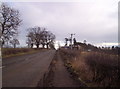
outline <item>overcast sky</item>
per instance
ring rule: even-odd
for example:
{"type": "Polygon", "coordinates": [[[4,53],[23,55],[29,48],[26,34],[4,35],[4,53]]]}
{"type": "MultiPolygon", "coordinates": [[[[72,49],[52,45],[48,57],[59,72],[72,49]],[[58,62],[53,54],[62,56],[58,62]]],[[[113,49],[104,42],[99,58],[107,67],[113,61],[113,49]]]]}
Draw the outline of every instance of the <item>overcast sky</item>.
{"type": "Polygon", "coordinates": [[[20,41],[21,45],[25,46],[26,44],[26,30],[27,28],[36,26],[45,27],[50,31],[56,35],[56,41],[62,42],[63,41],[64,43],[64,38],[69,37],[71,33],[75,33],[74,37],[79,41],[83,42],[83,40],[87,40],[88,43],[95,44],[95,45],[98,44],[100,45],[105,42],[110,44],[119,42],[118,41],[118,1],[120,0],[79,0],[79,2],[8,2],[8,4],[15,8],[19,10],[21,15],[21,19],[23,20],[21,26],[19,27],[19,31],[20,33],[18,37],[20,41]]]}

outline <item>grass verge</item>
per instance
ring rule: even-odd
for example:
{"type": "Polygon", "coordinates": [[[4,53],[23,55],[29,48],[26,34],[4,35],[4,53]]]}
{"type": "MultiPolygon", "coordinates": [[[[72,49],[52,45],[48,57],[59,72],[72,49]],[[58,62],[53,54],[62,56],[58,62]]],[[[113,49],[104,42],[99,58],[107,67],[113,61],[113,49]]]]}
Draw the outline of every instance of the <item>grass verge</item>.
{"type": "Polygon", "coordinates": [[[16,56],[28,54],[31,54],[37,52],[41,50],[46,50],[44,49],[38,49],[32,48],[34,49],[30,48],[3,48],[1,49],[2,57],[2,58],[6,58],[16,56]]]}
{"type": "Polygon", "coordinates": [[[114,55],[108,54],[97,52],[91,51],[93,52],[81,52],[77,50],[70,50],[62,49],[60,53],[63,59],[64,59],[65,65],[70,73],[75,77],[81,82],[82,82],[89,87],[116,87],[120,86],[119,83],[120,82],[118,78],[119,78],[120,72],[119,70],[120,66],[118,64],[118,55],[114,55]]]}

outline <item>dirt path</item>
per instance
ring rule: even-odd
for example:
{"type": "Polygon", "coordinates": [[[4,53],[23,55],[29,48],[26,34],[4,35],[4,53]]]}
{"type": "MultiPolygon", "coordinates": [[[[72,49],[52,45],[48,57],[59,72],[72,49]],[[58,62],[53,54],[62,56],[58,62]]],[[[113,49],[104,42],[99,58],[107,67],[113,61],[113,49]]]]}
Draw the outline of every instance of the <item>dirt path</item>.
{"type": "Polygon", "coordinates": [[[56,68],[54,73],[53,84],[54,87],[79,87],[80,86],[79,83],[78,83],[74,80],[72,78],[66,69],[60,55],[59,56],[59,52],[57,55],[57,59],[56,68]]]}
{"type": "Polygon", "coordinates": [[[38,82],[38,87],[80,87],[80,82],[79,84],[76,80],[72,79],[71,75],[69,73],[64,65],[63,59],[62,61],[60,54],[58,53],[60,52],[57,52],[55,57],[53,59],[49,67],[49,70],[44,74],[44,78],[40,80],[39,84],[38,82]]]}

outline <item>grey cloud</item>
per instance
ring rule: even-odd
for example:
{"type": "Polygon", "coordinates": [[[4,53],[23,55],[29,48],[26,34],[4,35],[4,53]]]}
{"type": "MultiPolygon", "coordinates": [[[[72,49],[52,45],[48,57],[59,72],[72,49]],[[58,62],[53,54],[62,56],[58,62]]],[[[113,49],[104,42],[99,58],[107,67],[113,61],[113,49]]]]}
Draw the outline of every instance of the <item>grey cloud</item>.
{"type": "Polygon", "coordinates": [[[101,0],[100,3],[96,1],[92,2],[81,2],[77,3],[73,2],[69,3],[64,2],[60,3],[56,2],[50,2],[44,3],[46,2],[29,3],[31,2],[23,3],[12,3],[13,7],[19,10],[21,14],[21,18],[23,19],[23,23],[20,28],[21,29],[19,37],[19,39],[21,39],[21,43],[25,45],[25,41],[23,40],[22,39],[25,39],[26,33],[26,29],[29,27],[36,26],[40,26],[45,27],[49,30],[56,34],[56,40],[62,41],[65,37],[69,37],[71,33],[75,33],[76,34],[75,37],[80,41],[87,39],[89,42],[94,43],[99,43],[104,41],[115,42],[117,41],[117,37],[116,37],[118,32],[117,25],[117,10],[116,6],[118,3],[113,0],[107,1],[101,0]]]}

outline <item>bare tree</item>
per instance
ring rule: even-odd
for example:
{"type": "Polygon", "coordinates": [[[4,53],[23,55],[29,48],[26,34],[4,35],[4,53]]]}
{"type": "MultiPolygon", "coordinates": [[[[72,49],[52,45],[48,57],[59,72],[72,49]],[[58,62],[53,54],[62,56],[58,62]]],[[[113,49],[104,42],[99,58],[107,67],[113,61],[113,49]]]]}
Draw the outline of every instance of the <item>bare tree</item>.
{"type": "Polygon", "coordinates": [[[43,29],[40,27],[35,27],[37,28],[33,28],[34,35],[35,39],[34,37],[35,41],[35,43],[38,49],[40,44],[41,44],[43,36],[43,29]]]}
{"type": "Polygon", "coordinates": [[[65,38],[65,46],[67,46],[69,39],[67,38],[65,38]]]}
{"type": "Polygon", "coordinates": [[[44,28],[42,36],[42,42],[41,43],[43,48],[45,48],[46,43],[47,45],[47,40],[48,30],[47,32],[45,28],[44,28]]]}
{"type": "MultiPolygon", "coordinates": [[[[41,46],[42,44],[43,49],[44,48],[46,44],[47,48],[49,48],[49,44],[53,45],[54,44],[55,36],[55,35],[48,31],[46,31],[46,28],[36,27],[33,28],[29,28],[28,30],[29,30],[28,36],[27,34],[28,39],[27,43],[31,43],[29,44],[34,43],[31,45],[35,44],[37,47],[38,49],[40,44],[41,46]]],[[[53,47],[52,45],[51,47],[53,47]]]]}
{"type": "Polygon", "coordinates": [[[74,37],[73,41],[74,45],[77,43],[76,39],[74,37]]]}
{"type": "Polygon", "coordinates": [[[27,42],[26,43],[28,44],[28,48],[33,48],[34,42],[35,42],[34,37],[34,36],[33,32],[29,32],[27,36],[28,38],[27,37],[27,42]]]}
{"type": "Polygon", "coordinates": [[[83,42],[85,45],[87,41],[85,40],[83,42]]]}
{"type": "Polygon", "coordinates": [[[55,48],[54,45],[55,38],[56,38],[54,34],[52,32],[50,35],[50,40],[49,44],[50,48],[53,48],[51,49],[55,48]]]}
{"type": "Polygon", "coordinates": [[[38,46],[42,43],[43,35],[43,31],[45,30],[40,27],[33,27],[35,28],[30,28],[28,29],[29,31],[28,35],[30,36],[28,36],[31,40],[36,46],[38,48],[40,47],[38,46]]]}
{"type": "Polygon", "coordinates": [[[0,29],[1,38],[0,36],[1,45],[2,47],[5,43],[5,42],[9,41],[11,38],[17,34],[18,26],[20,25],[21,21],[19,17],[20,17],[19,12],[19,11],[12,8],[7,5],[8,4],[2,3],[0,10],[0,21],[1,31],[0,29]]]}
{"type": "Polygon", "coordinates": [[[17,40],[19,39],[14,39],[9,42],[14,46],[12,47],[16,48],[16,45],[20,45],[19,41],[17,40]]]}
{"type": "Polygon", "coordinates": [[[49,47],[49,46],[54,44],[55,36],[53,33],[49,32],[47,34],[46,45],[48,49],[49,47]]]}

